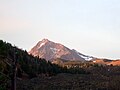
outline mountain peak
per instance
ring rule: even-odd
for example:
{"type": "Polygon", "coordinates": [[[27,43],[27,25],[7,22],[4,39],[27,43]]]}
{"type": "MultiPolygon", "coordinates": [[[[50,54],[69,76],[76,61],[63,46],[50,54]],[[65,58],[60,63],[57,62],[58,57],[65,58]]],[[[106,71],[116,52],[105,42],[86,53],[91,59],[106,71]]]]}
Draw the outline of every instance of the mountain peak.
{"type": "MultiPolygon", "coordinates": [[[[34,56],[39,56],[41,58],[46,58],[44,59],[49,60],[59,58],[67,60],[71,60],[84,61],[87,59],[88,61],[89,57],[89,56],[84,55],[80,53],[75,50],[72,50],[63,45],[59,43],[57,43],[50,41],[47,39],[43,39],[42,41],[38,42],[38,44],[33,47],[30,51],[29,53],[33,55],[34,56]]],[[[91,57],[90,59],[92,59],[91,57]]]]}
{"type": "Polygon", "coordinates": [[[49,42],[49,40],[45,38],[41,41],[44,42],[49,42]]]}
{"type": "Polygon", "coordinates": [[[48,39],[42,39],[42,41],[39,41],[37,44],[37,45],[39,48],[43,46],[47,43],[50,42],[48,39]]]}

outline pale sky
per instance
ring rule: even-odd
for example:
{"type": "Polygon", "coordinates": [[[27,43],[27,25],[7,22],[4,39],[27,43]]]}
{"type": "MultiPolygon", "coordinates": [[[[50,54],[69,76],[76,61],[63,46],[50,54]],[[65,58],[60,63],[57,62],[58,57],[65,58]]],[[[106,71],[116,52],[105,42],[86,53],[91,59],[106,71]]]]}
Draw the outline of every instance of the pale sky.
{"type": "Polygon", "coordinates": [[[116,59],[120,58],[120,5],[120,0],[0,0],[0,39],[12,43],[12,44],[29,51],[36,43],[44,38],[46,38],[52,41],[57,42],[63,44],[71,49],[75,49],[81,53],[97,57],[104,58],[116,59]]]}

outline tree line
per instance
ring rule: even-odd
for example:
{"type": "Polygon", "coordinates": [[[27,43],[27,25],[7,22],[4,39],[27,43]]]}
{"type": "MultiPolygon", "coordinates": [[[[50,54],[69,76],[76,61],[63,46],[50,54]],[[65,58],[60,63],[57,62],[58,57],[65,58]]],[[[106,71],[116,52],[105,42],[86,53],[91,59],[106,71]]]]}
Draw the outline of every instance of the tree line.
{"type": "Polygon", "coordinates": [[[26,50],[19,49],[18,47],[14,46],[13,46],[9,43],[5,42],[2,40],[0,40],[0,84],[1,82],[0,86],[0,90],[5,89],[3,88],[8,88],[11,86],[7,84],[13,79],[10,78],[13,78],[16,74],[17,78],[31,78],[36,77],[40,75],[44,75],[48,76],[55,75],[59,73],[73,73],[71,74],[80,73],[86,73],[85,70],[82,69],[70,68],[69,69],[65,67],[61,67],[55,64],[53,64],[49,61],[45,61],[47,60],[38,57],[34,57],[34,56],[28,54],[26,50]]]}

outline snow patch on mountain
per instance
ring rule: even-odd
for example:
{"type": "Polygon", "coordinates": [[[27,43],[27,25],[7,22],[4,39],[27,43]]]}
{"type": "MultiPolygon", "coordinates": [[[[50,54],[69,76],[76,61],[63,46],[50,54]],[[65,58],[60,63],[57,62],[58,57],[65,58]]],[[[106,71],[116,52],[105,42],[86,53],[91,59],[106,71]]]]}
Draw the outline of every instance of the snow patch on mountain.
{"type": "Polygon", "coordinates": [[[88,61],[93,59],[93,57],[81,55],[78,53],[78,55],[88,61]]]}
{"type": "Polygon", "coordinates": [[[59,50],[55,48],[51,48],[50,46],[50,48],[54,54],[59,50]]]}
{"type": "Polygon", "coordinates": [[[93,57],[92,56],[88,56],[81,54],[77,51],[73,49],[73,52],[74,50],[77,54],[79,56],[84,59],[88,61],[93,59],[93,57]]]}
{"type": "Polygon", "coordinates": [[[41,43],[39,48],[43,46],[44,44],[45,46],[45,43],[41,43]]]}

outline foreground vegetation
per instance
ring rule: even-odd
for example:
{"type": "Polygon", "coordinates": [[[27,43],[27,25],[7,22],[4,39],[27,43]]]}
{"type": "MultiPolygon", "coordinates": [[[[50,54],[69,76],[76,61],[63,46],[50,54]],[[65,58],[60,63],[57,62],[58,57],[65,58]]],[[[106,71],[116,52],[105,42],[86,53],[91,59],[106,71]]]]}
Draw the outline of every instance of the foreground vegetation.
{"type": "Polygon", "coordinates": [[[5,90],[11,88],[11,82],[15,83],[13,82],[16,75],[18,77],[16,78],[25,79],[32,79],[30,78],[38,77],[42,75],[43,76],[51,76],[55,75],[59,73],[73,73],[71,74],[80,73],[88,73],[83,69],[82,68],[78,70],[79,69],[73,68],[69,68],[69,69],[65,67],[64,68],[52,63],[43,59],[37,58],[39,57],[34,57],[31,55],[30,55],[25,51],[20,49],[15,46],[13,46],[9,43],[3,42],[1,39],[0,42],[0,90],[5,90]]]}
{"type": "Polygon", "coordinates": [[[20,85],[22,85],[17,87],[17,90],[120,90],[120,75],[109,76],[97,74],[69,74],[61,73],[63,74],[59,74],[55,76],[49,77],[45,77],[43,78],[39,77],[28,80],[18,80],[18,84],[20,85]]]}
{"type": "Polygon", "coordinates": [[[41,59],[37,57],[33,57],[33,56],[28,54],[26,51],[19,49],[15,46],[12,46],[11,44],[4,42],[1,39],[0,42],[0,90],[10,90],[12,85],[13,72],[16,71],[17,79],[16,87],[17,89],[15,90],[120,90],[120,68],[119,66],[115,66],[109,65],[111,66],[105,66],[94,64],[88,63],[90,62],[85,63],[75,62],[68,62],[64,63],[64,67],[60,65],[61,66],[52,63],[43,59],[41,59]]]}

